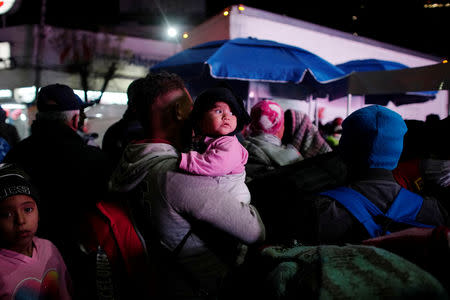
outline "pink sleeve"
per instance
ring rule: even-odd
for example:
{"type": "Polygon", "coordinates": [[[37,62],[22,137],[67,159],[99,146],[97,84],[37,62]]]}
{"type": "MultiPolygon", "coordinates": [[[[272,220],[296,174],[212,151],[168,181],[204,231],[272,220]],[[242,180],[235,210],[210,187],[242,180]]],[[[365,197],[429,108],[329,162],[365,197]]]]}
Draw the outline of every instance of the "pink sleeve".
{"type": "Polygon", "coordinates": [[[181,158],[180,167],[181,169],[193,174],[213,176],[221,176],[229,174],[238,174],[245,171],[245,167],[248,157],[248,153],[244,147],[240,143],[235,136],[223,136],[215,140],[209,145],[203,154],[193,151],[186,153],[182,153],[181,158]]]}

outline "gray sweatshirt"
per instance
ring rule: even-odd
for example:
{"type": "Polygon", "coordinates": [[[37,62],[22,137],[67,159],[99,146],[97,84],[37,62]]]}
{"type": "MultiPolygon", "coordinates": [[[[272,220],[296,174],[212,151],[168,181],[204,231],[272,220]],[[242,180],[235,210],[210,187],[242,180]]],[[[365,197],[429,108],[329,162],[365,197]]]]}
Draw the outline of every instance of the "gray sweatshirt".
{"type": "MultiPolygon", "coordinates": [[[[214,250],[219,246],[222,250],[234,247],[228,243],[232,240],[246,244],[251,244],[263,241],[265,237],[265,229],[257,211],[252,205],[239,202],[234,199],[238,196],[230,181],[243,180],[235,175],[214,177],[185,174],[178,171],[177,165],[179,154],[173,146],[163,143],[130,144],[126,149],[122,158],[110,181],[110,190],[115,191],[126,192],[138,187],[142,190],[142,200],[149,208],[149,217],[159,236],[160,243],[172,252],[191,229],[192,224],[197,224],[187,240],[178,256],[178,261],[189,273],[193,278],[213,294],[217,287],[217,283],[225,274],[228,268],[223,259],[216,255],[214,250]],[[201,237],[197,233],[196,227],[200,229],[201,237]],[[231,238],[223,238],[224,235],[231,238]]],[[[186,290],[179,281],[183,281],[184,275],[169,279],[174,280],[177,288],[167,290],[170,296],[178,296],[182,294],[186,294],[186,290]]]]}

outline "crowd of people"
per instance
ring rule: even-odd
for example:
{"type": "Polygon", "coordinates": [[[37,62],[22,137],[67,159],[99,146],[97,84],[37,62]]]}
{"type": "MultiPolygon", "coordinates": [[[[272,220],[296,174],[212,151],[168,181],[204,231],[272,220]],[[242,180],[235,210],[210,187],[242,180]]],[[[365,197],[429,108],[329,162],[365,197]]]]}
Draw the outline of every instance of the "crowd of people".
{"type": "Polygon", "coordinates": [[[448,299],[450,256],[450,147],[444,137],[450,126],[450,119],[410,122],[386,107],[373,105],[359,109],[344,119],[337,118],[328,124],[326,137],[303,112],[291,109],[285,111],[275,101],[261,100],[247,112],[243,100],[227,85],[222,83],[204,90],[193,100],[181,77],[164,72],[149,74],[132,82],[128,89],[128,108],[122,118],[108,129],[100,146],[93,146],[78,133],[84,105],[69,86],[53,84],[40,88],[36,101],[38,111],[29,137],[10,145],[0,167],[0,299],[245,299],[261,297],[268,299],[360,299],[413,298],[448,299]]]}

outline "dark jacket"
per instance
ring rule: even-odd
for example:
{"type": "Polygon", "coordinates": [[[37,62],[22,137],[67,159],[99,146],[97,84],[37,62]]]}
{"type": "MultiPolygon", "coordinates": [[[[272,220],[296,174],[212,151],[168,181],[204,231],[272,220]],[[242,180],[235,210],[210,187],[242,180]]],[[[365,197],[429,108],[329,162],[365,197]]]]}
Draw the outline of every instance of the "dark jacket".
{"type": "MultiPolygon", "coordinates": [[[[370,237],[364,227],[343,205],[331,198],[319,195],[312,198],[314,199],[316,211],[315,213],[316,217],[315,224],[318,244],[326,244],[358,243],[370,237]]],[[[363,174],[359,174],[357,178],[351,180],[348,186],[363,195],[378,207],[382,212],[386,212],[390,207],[399,192],[401,187],[395,180],[391,171],[383,169],[369,169],[363,174]]],[[[448,214],[435,198],[429,197],[423,197],[424,201],[416,219],[420,223],[438,226],[447,224],[448,214]]],[[[397,227],[395,224],[390,227],[390,231],[397,231],[405,228],[397,227]]]]}
{"type": "Polygon", "coordinates": [[[115,123],[110,126],[106,131],[103,137],[102,144],[102,150],[107,154],[114,165],[117,165],[122,155],[125,148],[131,141],[144,139],[144,132],[141,124],[136,120],[124,117],[115,123]]]}
{"type": "Polygon", "coordinates": [[[64,258],[67,258],[66,247],[77,239],[73,235],[82,214],[85,210],[95,206],[95,203],[103,198],[107,190],[107,185],[111,171],[111,166],[104,153],[99,149],[85,144],[80,136],[68,126],[60,122],[36,121],[31,126],[31,135],[16,145],[5,157],[5,162],[13,162],[19,164],[30,176],[40,195],[38,204],[40,219],[37,236],[51,240],[58,247],[64,258]]]}
{"type": "MultiPolygon", "coordinates": [[[[391,171],[380,169],[370,169],[367,174],[350,177],[346,166],[341,159],[337,152],[332,152],[319,155],[256,177],[247,184],[251,193],[253,203],[260,213],[262,218],[266,224],[267,241],[272,242],[297,240],[305,244],[334,244],[357,243],[370,237],[364,226],[339,203],[331,198],[318,195],[322,192],[341,186],[348,186],[363,194],[385,213],[395,198],[401,186],[395,182],[391,171]]],[[[417,222],[434,225],[445,225],[448,221],[448,214],[435,198],[429,197],[424,197],[423,205],[418,215],[417,222]]]]}
{"type": "Polygon", "coordinates": [[[16,128],[16,127],[10,124],[4,123],[0,123],[0,137],[4,138],[12,148],[14,146],[20,141],[20,137],[16,128]]]}
{"type": "Polygon", "coordinates": [[[329,152],[288,165],[280,167],[272,171],[256,174],[247,184],[251,194],[253,204],[258,210],[266,225],[266,239],[269,243],[297,239],[303,242],[317,240],[317,236],[314,223],[316,222],[314,202],[310,201],[310,197],[322,191],[342,185],[346,182],[347,169],[337,152],[329,152]]]}
{"type": "Polygon", "coordinates": [[[10,124],[6,123],[6,113],[0,106],[0,137],[1,137],[6,140],[10,147],[16,146],[15,145],[20,141],[20,137],[17,130],[15,126],[10,124]]]}

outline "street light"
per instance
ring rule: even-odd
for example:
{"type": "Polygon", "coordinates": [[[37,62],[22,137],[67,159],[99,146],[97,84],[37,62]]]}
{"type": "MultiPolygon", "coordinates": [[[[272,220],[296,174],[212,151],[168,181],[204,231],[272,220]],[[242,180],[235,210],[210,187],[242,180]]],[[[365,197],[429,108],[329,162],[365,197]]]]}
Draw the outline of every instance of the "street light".
{"type": "Polygon", "coordinates": [[[172,27],[169,27],[167,31],[168,36],[171,38],[175,37],[177,34],[178,33],[176,28],[172,27]]]}

